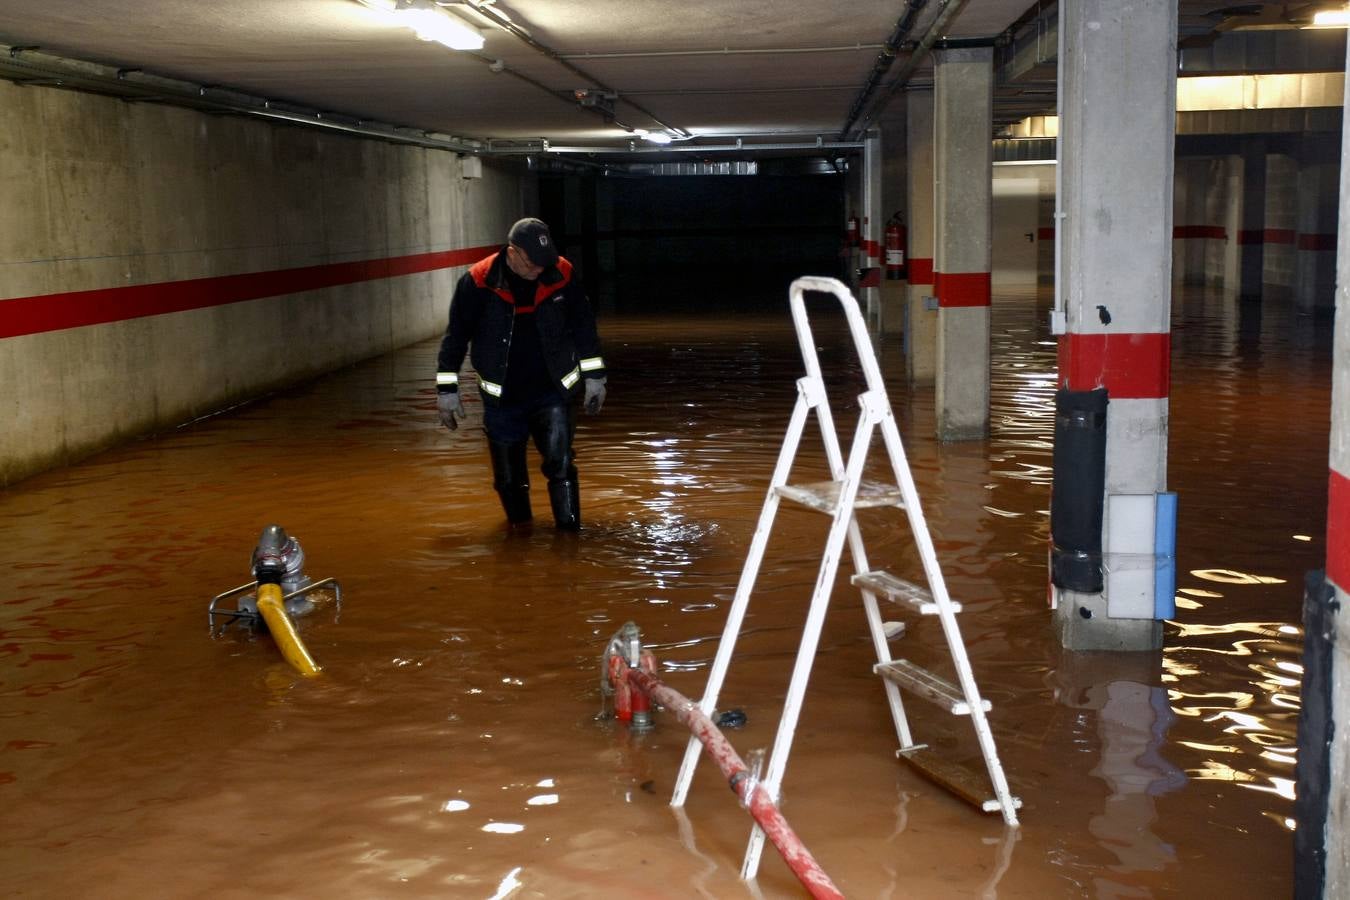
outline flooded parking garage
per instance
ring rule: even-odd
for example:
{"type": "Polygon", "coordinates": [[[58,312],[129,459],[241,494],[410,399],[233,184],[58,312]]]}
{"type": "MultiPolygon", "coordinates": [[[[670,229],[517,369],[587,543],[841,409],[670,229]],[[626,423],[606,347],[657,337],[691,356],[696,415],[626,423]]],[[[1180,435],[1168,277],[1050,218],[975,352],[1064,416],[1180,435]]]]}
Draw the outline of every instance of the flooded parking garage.
{"type": "MultiPolygon", "coordinates": [[[[17,896],[138,896],[797,897],[803,890],[771,852],[753,886],[737,878],[749,821],[710,766],[703,765],[682,813],[667,805],[687,734],[658,712],[655,732],[635,736],[599,714],[599,653],[623,621],[637,621],[672,687],[700,696],[793,403],[801,361],[785,305],[757,313],[603,319],[611,396],[601,416],[582,418],[577,440],[585,527],[578,536],[553,531],[536,477],[536,526],[507,532],[491,484],[477,406],[456,435],[437,425],[431,382],[437,342],[425,342],[231,411],[28,480],[0,495],[6,566],[0,578],[3,882],[17,896]],[[212,595],[249,579],[247,554],[266,523],[281,522],[304,542],[311,576],[340,578],[344,603],[301,620],[302,635],[325,672],[302,680],[263,638],[208,635],[206,606],[212,595]]],[[[1330,329],[1273,303],[1262,311],[1198,290],[1174,301],[1169,486],[1179,494],[1177,612],[1160,653],[1070,654],[1058,650],[1045,600],[1055,355],[1042,297],[995,295],[991,438],[947,445],[934,441],[932,389],[908,389],[898,345],[880,347],[881,362],[951,592],[966,605],[961,624],[1013,791],[1023,800],[1020,830],[973,810],[894,760],[895,740],[856,596],[840,574],[785,781],[785,812],[823,867],[849,897],[1117,897],[1287,894],[1292,883],[1291,837],[1303,574],[1325,559],[1325,471],[1330,383],[1330,329]]],[[[771,744],[827,526],[823,517],[783,510],[721,699],[749,718],[731,737],[742,753],[771,744]]],[[[858,379],[842,327],[819,333],[840,431],[851,433],[858,379]]],[[[966,723],[911,702],[914,733],[952,757],[979,763],[966,723]]],[[[872,558],[902,572],[918,567],[904,524],[872,510],[862,520],[872,558]]],[[[934,622],[918,621],[901,640],[908,658],[941,669],[943,648],[934,622]]]]}

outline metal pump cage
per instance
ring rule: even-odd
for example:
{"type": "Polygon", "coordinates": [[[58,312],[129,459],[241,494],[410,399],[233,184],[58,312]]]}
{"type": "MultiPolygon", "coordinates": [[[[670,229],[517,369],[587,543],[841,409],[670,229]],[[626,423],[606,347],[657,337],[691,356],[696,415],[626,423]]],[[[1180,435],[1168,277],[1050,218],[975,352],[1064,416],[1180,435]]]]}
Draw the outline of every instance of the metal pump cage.
{"type": "MultiPolygon", "coordinates": [[[[254,581],[216,595],[211,601],[208,607],[208,627],[213,637],[222,634],[228,625],[240,619],[247,620],[250,625],[255,625],[262,620],[260,615],[237,609],[218,609],[217,604],[226,599],[238,596],[256,588],[260,582],[254,581]],[[224,617],[226,621],[218,625],[217,617],[224,617]]],[[[336,600],[335,618],[341,613],[341,590],[337,579],[329,577],[312,583],[302,588],[283,596],[283,602],[299,597],[324,587],[331,586],[336,600]]]]}

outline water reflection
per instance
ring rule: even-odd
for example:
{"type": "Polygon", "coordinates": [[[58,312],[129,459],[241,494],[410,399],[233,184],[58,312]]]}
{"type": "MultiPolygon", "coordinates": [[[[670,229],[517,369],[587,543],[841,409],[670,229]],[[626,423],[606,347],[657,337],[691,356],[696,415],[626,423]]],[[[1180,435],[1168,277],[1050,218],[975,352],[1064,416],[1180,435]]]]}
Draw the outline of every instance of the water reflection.
{"type": "Polygon", "coordinates": [[[1159,818],[1155,799],[1186,787],[1187,776],[1163,755],[1169,743],[1168,733],[1175,719],[1165,690],[1157,683],[1161,657],[1152,653],[1106,654],[1075,654],[1066,652],[1055,678],[1057,701],[1071,708],[1094,712],[1097,743],[1083,748],[1097,757],[1089,774],[1108,785],[1102,808],[1088,820],[1088,831],[1114,859],[1097,872],[1085,874],[1096,897],[1147,896],[1137,880],[1140,873],[1167,871],[1178,863],[1177,847],[1157,834],[1154,827],[1159,818]]]}

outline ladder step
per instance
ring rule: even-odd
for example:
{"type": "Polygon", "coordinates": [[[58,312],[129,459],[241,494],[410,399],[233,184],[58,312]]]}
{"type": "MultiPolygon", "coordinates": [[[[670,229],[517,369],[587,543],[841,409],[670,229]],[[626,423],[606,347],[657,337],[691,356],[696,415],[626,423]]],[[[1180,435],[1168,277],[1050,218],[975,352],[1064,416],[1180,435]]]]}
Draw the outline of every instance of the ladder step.
{"type": "MultiPolygon", "coordinates": [[[[781,497],[797,502],[807,507],[833,515],[836,510],[842,483],[837,481],[824,481],[797,485],[781,485],[775,489],[781,497]]],[[[904,508],[902,497],[898,486],[867,481],[863,481],[859,486],[854,506],[860,508],[890,506],[904,508]]]]}
{"type": "MultiPolygon", "coordinates": [[[[920,696],[948,709],[953,715],[970,715],[970,707],[960,688],[937,675],[904,659],[876,664],[873,670],[887,680],[920,696]]],[[[981,699],[981,709],[987,713],[992,708],[989,701],[981,699]]]]}
{"type": "MultiPolygon", "coordinates": [[[[885,571],[878,570],[855,575],[852,579],[853,584],[877,594],[882,595],[894,602],[908,604],[918,612],[927,615],[939,614],[939,607],[930,591],[916,584],[899,578],[885,571]]],[[[962,608],[960,602],[950,601],[951,610],[955,613],[960,612],[962,608]]]]}
{"type": "MultiPolygon", "coordinates": [[[[900,750],[897,755],[930,780],[986,812],[996,812],[1002,810],[998,799],[989,797],[990,789],[987,775],[954,762],[925,745],[914,748],[900,750]]],[[[1022,807],[1021,800],[1014,797],[1011,802],[1014,809],[1022,807]]]]}

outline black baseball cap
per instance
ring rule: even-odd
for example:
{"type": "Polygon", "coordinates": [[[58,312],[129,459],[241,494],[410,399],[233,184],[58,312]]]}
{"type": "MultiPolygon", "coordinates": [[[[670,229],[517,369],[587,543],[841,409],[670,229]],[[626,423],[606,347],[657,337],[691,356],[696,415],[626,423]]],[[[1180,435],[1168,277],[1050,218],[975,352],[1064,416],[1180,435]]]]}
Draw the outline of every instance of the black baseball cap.
{"type": "Polygon", "coordinates": [[[535,265],[547,268],[555,265],[560,257],[553,240],[548,225],[538,218],[524,218],[517,221],[509,231],[508,242],[520,248],[535,265]]]}

